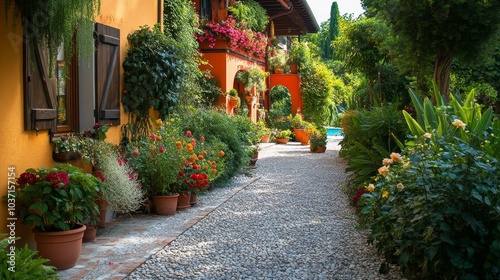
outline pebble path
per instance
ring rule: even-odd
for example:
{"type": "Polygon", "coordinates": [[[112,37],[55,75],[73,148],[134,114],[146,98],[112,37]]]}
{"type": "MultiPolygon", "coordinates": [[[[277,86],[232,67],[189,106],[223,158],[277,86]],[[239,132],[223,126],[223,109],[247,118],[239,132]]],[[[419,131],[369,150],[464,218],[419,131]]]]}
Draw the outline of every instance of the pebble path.
{"type": "Polygon", "coordinates": [[[309,146],[300,146],[298,142],[285,145],[270,145],[260,151],[256,167],[251,170],[251,182],[233,192],[230,197],[178,236],[169,244],[155,253],[125,278],[130,280],[157,279],[360,279],[404,279],[395,268],[387,275],[379,275],[378,269],[382,260],[376,254],[374,248],[366,243],[366,232],[356,229],[357,222],[355,213],[341,187],[346,181],[345,162],[338,157],[339,139],[329,138],[327,152],[322,154],[309,153],[309,146]]]}

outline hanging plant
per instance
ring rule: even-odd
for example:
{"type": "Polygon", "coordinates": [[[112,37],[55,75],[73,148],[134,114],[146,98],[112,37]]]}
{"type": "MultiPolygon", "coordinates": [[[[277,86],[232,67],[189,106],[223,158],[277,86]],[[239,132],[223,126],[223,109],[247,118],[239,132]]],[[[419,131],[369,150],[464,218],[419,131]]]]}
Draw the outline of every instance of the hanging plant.
{"type": "Polygon", "coordinates": [[[257,67],[251,67],[245,71],[239,71],[236,78],[245,85],[245,92],[249,92],[255,87],[256,92],[261,92],[267,90],[266,80],[264,80],[268,77],[269,73],[264,71],[257,67]]]}
{"type": "Polygon", "coordinates": [[[75,44],[74,35],[76,34],[81,38],[86,38],[78,41],[79,52],[84,56],[91,57],[93,50],[94,42],[89,38],[93,38],[93,22],[100,9],[100,0],[5,0],[6,18],[9,10],[13,7],[14,23],[14,28],[20,19],[24,27],[24,37],[35,38],[40,46],[48,48],[51,64],[55,60],[59,47],[64,46],[66,65],[70,61],[75,49],[74,44],[75,44]]]}

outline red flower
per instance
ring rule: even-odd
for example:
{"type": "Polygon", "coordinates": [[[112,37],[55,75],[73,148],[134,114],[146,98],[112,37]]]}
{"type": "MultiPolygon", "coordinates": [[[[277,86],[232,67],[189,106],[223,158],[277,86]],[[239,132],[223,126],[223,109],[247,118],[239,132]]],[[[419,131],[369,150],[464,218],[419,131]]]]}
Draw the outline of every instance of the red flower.
{"type": "Polygon", "coordinates": [[[192,135],[191,131],[187,131],[186,133],[186,137],[191,137],[192,135]]]}
{"type": "Polygon", "coordinates": [[[370,192],[364,188],[360,188],[362,189],[359,189],[353,198],[353,204],[356,205],[363,194],[370,192]]]}
{"type": "Polygon", "coordinates": [[[139,152],[136,148],[133,152],[134,157],[135,156],[138,156],[139,152]]]}
{"type": "Polygon", "coordinates": [[[26,185],[24,184],[32,185],[36,184],[40,179],[37,175],[32,173],[27,172],[23,172],[17,180],[17,183],[20,185],[26,185]]]}
{"type": "Polygon", "coordinates": [[[159,152],[162,153],[165,151],[165,148],[162,146],[159,147],[159,152]]]}
{"type": "Polygon", "coordinates": [[[63,171],[58,171],[60,172],[52,172],[48,174],[45,178],[45,180],[51,182],[54,189],[55,188],[61,188],[70,183],[67,173],[63,171]]]}
{"type": "Polygon", "coordinates": [[[184,174],[184,172],[183,171],[179,171],[178,175],[179,173],[179,176],[183,176],[184,174]]]}
{"type": "Polygon", "coordinates": [[[150,137],[152,140],[156,140],[157,137],[153,132],[150,136],[150,137]]]}
{"type": "Polygon", "coordinates": [[[100,171],[95,171],[91,174],[95,177],[98,178],[103,182],[105,181],[105,177],[103,173],[100,171]]]}
{"type": "Polygon", "coordinates": [[[205,137],[203,136],[201,136],[200,139],[200,141],[203,141],[201,142],[205,141],[205,137]]]}

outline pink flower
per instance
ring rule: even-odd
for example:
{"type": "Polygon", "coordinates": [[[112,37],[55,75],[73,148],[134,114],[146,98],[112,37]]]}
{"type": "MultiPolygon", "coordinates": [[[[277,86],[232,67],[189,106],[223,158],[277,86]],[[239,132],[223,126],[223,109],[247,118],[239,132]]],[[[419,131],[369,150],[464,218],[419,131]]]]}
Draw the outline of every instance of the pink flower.
{"type": "Polygon", "coordinates": [[[135,156],[138,156],[139,154],[139,152],[136,148],[133,152],[134,157],[135,156]]]}
{"type": "Polygon", "coordinates": [[[165,150],[166,149],[162,146],[161,146],[158,148],[160,153],[163,153],[165,150]]]}

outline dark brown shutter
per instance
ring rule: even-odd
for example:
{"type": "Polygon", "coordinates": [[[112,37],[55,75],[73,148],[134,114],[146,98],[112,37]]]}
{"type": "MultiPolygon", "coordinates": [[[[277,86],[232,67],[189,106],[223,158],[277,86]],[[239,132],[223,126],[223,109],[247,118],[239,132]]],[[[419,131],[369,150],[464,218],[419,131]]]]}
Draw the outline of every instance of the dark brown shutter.
{"type": "Polygon", "coordinates": [[[111,124],[116,125],[120,124],[120,37],[120,30],[115,28],[98,23],[96,23],[96,69],[95,73],[96,77],[96,110],[95,115],[97,122],[105,124],[111,124]]]}
{"type": "Polygon", "coordinates": [[[44,130],[49,129],[54,133],[57,127],[56,83],[56,78],[49,78],[48,55],[48,49],[40,47],[34,38],[28,38],[28,35],[24,39],[28,42],[24,46],[23,56],[24,68],[24,130],[44,130]]]}

